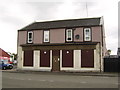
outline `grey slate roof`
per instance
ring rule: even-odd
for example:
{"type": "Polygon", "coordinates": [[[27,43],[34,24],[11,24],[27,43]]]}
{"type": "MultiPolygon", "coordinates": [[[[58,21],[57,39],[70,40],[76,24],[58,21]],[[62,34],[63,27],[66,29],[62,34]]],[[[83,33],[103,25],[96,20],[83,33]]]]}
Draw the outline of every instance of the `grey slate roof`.
{"type": "Polygon", "coordinates": [[[62,20],[51,21],[39,22],[35,22],[19,30],[30,30],[43,29],[47,29],[62,28],[70,28],[74,27],[89,26],[96,26],[100,25],[101,21],[101,17],[96,17],[98,18],[90,18],[76,19],[62,20]]]}

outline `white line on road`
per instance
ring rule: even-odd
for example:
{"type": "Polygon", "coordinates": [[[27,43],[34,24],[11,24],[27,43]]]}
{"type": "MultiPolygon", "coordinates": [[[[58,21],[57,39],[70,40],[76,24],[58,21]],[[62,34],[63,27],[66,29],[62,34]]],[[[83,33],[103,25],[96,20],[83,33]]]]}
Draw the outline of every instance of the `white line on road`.
{"type": "Polygon", "coordinates": [[[49,82],[54,82],[54,80],[50,80],[49,82]]]}
{"type": "Polygon", "coordinates": [[[22,78],[10,77],[8,78],[10,79],[14,79],[21,80],[26,80],[22,78]]]}
{"type": "Polygon", "coordinates": [[[40,81],[45,82],[47,80],[37,80],[40,81]]]}
{"type": "Polygon", "coordinates": [[[28,80],[33,80],[29,78],[28,80]]]}
{"type": "Polygon", "coordinates": [[[79,83],[85,84],[88,82],[83,81],[79,83]]]}

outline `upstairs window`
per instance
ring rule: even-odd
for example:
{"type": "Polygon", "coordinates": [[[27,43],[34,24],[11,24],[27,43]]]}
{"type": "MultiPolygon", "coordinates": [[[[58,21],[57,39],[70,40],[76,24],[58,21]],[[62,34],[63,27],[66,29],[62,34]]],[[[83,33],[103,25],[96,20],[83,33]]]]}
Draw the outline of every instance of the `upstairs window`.
{"type": "Polygon", "coordinates": [[[28,33],[28,38],[27,42],[29,43],[33,43],[33,33],[34,32],[30,31],[28,33]]]}
{"type": "Polygon", "coordinates": [[[73,40],[72,36],[73,37],[72,33],[72,29],[67,29],[66,32],[66,41],[72,41],[73,40]]]}
{"type": "Polygon", "coordinates": [[[44,42],[49,42],[49,31],[44,31],[44,42]]]}
{"type": "Polygon", "coordinates": [[[89,28],[84,28],[84,41],[91,41],[91,29],[89,28]]]}

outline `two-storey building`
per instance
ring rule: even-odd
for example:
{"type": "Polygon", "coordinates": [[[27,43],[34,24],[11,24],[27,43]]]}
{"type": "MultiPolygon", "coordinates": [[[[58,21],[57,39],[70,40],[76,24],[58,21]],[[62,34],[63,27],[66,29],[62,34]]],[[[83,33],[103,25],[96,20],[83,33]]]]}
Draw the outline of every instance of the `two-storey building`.
{"type": "Polygon", "coordinates": [[[48,71],[58,71],[87,72],[99,72],[103,71],[103,58],[105,55],[106,49],[105,38],[104,27],[103,18],[101,17],[98,17],[94,18],[89,18],[77,19],[63,20],[51,21],[39,22],[35,22],[19,30],[18,31],[18,69],[25,70],[29,70],[48,71]]]}

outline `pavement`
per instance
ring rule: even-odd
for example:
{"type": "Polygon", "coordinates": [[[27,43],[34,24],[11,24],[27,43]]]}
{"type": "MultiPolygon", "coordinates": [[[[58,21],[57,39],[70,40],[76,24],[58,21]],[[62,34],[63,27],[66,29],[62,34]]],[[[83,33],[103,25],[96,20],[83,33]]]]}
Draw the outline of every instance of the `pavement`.
{"type": "Polygon", "coordinates": [[[41,74],[45,75],[43,74],[57,75],[57,74],[60,75],[73,75],[86,76],[100,76],[113,77],[119,77],[120,75],[120,73],[114,72],[62,72],[64,71],[56,72],[49,72],[45,71],[47,72],[43,71],[37,71],[23,70],[18,70],[14,68],[15,69],[7,70],[0,70],[0,71],[4,72],[15,73],[26,73],[31,74],[32,73],[37,74],[41,74]]]}
{"type": "Polygon", "coordinates": [[[19,70],[17,69],[17,65],[14,65],[13,69],[9,70],[11,69],[5,70],[0,70],[0,71],[4,72],[15,73],[30,73],[28,74],[32,73],[37,74],[41,74],[45,75],[43,74],[57,75],[57,74],[60,75],[73,75],[86,76],[100,76],[113,77],[119,77],[120,75],[120,73],[116,72],[64,72],[66,71],[54,72],[42,71],[38,71],[24,70],[19,70]]]}

